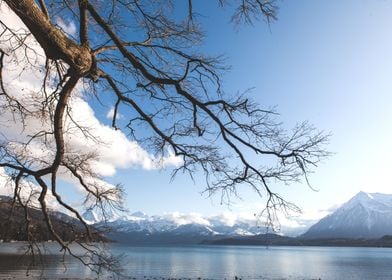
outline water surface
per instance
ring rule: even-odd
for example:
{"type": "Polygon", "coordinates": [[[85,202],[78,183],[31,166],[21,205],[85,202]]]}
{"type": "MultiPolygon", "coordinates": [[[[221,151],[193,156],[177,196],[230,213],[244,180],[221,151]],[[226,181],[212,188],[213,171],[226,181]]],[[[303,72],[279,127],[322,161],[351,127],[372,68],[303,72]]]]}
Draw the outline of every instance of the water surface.
{"type": "MultiPolygon", "coordinates": [[[[392,248],[386,248],[298,247],[227,246],[146,247],[134,247],[121,244],[110,244],[108,250],[116,255],[120,255],[122,279],[160,279],[164,278],[199,279],[235,279],[235,277],[243,279],[329,279],[333,280],[348,279],[392,279],[392,248]]],[[[35,267],[31,268],[26,276],[29,260],[15,253],[15,243],[8,244],[2,243],[0,247],[0,279],[7,277],[18,279],[28,278],[67,279],[93,279],[98,278],[76,260],[66,257],[62,263],[60,254],[54,255],[57,251],[54,244],[47,244],[48,249],[43,258],[44,270],[35,267]]],[[[107,274],[99,278],[105,279],[115,276],[107,274]]]]}

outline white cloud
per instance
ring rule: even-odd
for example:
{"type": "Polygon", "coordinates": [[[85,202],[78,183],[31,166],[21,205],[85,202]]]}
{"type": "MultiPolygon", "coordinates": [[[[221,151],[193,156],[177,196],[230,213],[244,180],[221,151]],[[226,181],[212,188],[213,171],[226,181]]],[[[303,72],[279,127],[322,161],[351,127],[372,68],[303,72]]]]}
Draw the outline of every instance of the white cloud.
{"type": "Polygon", "coordinates": [[[229,226],[233,226],[237,223],[242,222],[255,225],[257,224],[257,220],[255,216],[247,212],[237,212],[239,213],[231,212],[225,212],[218,215],[210,216],[210,218],[214,220],[219,221],[225,225],[229,226]]]}
{"type": "Polygon", "coordinates": [[[5,173],[4,168],[0,167],[0,195],[11,196],[13,195],[13,187],[9,179],[11,178],[5,173]]]}
{"type": "Polygon", "coordinates": [[[63,31],[72,36],[75,36],[77,32],[77,29],[75,23],[72,21],[66,21],[59,17],[57,17],[55,21],[56,23],[63,31]]]}
{"type": "Polygon", "coordinates": [[[94,112],[87,102],[79,97],[73,97],[71,101],[72,115],[73,120],[84,127],[88,128],[91,133],[96,139],[86,138],[80,130],[68,119],[67,125],[69,133],[68,138],[69,148],[75,152],[83,151],[85,153],[89,152],[97,154],[97,160],[93,160],[92,163],[100,175],[107,176],[113,176],[118,168],[140,167],[147,170],[157,169],[161,167],[178,166],[182,162],[180,158],[175,157],[174,153],[169,150],[165,157],[158,158],[152,155],[142,148],[137,142],[128,140],[124,133],[101,123],[96,117],[94,112]]]}
{"type": "MultiPolygon", "coordinates": [[[[110,108],[106,115],[106,118],[111,119],[113,119],[114,115],[114,107],[110,108]]],[[[118,112],[117,112],[116,116],[116,120],[118,120],[123,119],[123,115],[118,112]]]]}
{"type": "MultiPolygon", "coordinates": [[[[40,204],[38,200],[41,188],[36,184],[34,182],[28,181],[22,179],[20,182],[20,189],[18,194],[23,203],[31,207],[40,208],[40,204]]],[[[15,183],[5,171],[4,168],[0,167],[0,195],[4,196],[13,197],[14,195],[15,183]]],[[[53,210],[59,210],[60,206],[53,195],[49,191],[46,196],[46,202],[48,209],[53,210]]],[[[70,215],[72,215],[70,212],[63,208],[62,211],[70,215]]]]}
{"type": "Polygon", "coordinates": [[[176,224],[178,225],[197,224],[208,226],[210,226],[210,222],[200,214],[198,213],[188,213],[186,214],[177,212],[173,212],[173,213],[163,215],[164,218],[172,221],[176,224]]]}

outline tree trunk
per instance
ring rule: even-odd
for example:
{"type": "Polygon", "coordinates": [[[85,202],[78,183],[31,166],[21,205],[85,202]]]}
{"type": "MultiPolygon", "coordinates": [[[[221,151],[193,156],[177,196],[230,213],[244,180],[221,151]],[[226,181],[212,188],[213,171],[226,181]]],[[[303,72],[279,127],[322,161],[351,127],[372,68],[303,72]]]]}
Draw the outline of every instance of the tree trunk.
{"type": "Polygon", "coordinates": [[[83,76],[90,72],[92,65],[92,55],[89,48],[79,45],[69,38],[60,30],[52,24],[41,10],[34,0],[4,0],[7,4],[18,16],[28,28],[44,50],[48,58],[55,60],[60,59],[66,62],[78,75],[83,76]]]}

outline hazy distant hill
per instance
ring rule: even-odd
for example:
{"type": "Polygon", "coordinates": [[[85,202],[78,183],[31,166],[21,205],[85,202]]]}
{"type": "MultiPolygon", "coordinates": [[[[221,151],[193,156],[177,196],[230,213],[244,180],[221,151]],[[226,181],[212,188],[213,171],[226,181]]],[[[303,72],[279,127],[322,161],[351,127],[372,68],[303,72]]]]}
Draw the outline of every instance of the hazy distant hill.
{"type": "Polygon", "coordinates": [[[385,235],[392,235],[392,195],[386,194],[360,192],[346,203],[344,204],[333,213],[327,216],[311,227],[301,238],[311,239],[318,238],[379,238],[385,235]]]}
{"type": "MultiPolygon", "coordinates": [[[[25,214],[23,207],[17,203],[15,204],[11,216],[10,213],[12,202],[10,198],[5,196],[0,196],[0,240],[7,241],[15,240],[18,241],[27,241],[25,214]]],[[[82,224],[78,220],[60,212],[52,212],[50,214],[54,228],[63,240],[68,241],[73,240],[76,234],[80,236],[83,231],[82,224]]],[[[54,239],[47,227],[43,215],[39,209],[29,207],[28,212],[32,222],[30,226],[32,236],[29,238],[37,241],[45,241],[54,239]]],[[[103,238],[96,235],[93,239],[97,240],[103,240],[103,238]]]]}
{"type": "Polygon", "coordinates": [[[278,235],[278,234],[269,233],[267,234],[262,234],[251,236],[242,236],[225,238],[221,239],[211,240],[204,240],[201,244],[220,245],[263,245],[267,246],[271,245],[288,246],[300,246],[302,245],[301,241],[295,238],[278,235]]]}
{"type": "Polygon", "coordinates": [[[274,234],[262,234],[262,235],[242,237],[238,237],[226,238],[214,240],[204,240],[201,244],[216,245],[244,245],[251,246],[249,245],[268,246],[322,246],[345,247],[392,247],[392,236],[383,236],[382,238],[374,239],[368,239],[360,238],[362,239],[342,238],[330,238],[312,239],[292,238],[278,235],[274,234]]]}

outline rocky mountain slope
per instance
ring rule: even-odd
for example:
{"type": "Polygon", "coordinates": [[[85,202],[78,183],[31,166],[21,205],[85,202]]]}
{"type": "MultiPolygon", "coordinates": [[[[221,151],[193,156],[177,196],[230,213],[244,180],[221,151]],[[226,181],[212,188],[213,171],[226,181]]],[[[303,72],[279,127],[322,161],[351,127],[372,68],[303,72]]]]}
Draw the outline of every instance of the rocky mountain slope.
{"type": "Polygon", "coordinates": [[[388,194],[359,192],[359,193],[331,214],[322,219],[314,225],[304,234],[300,237],[309,239],[324,238],[380,238],[385,235],[392,235],[392,195],[388,194]]]}

